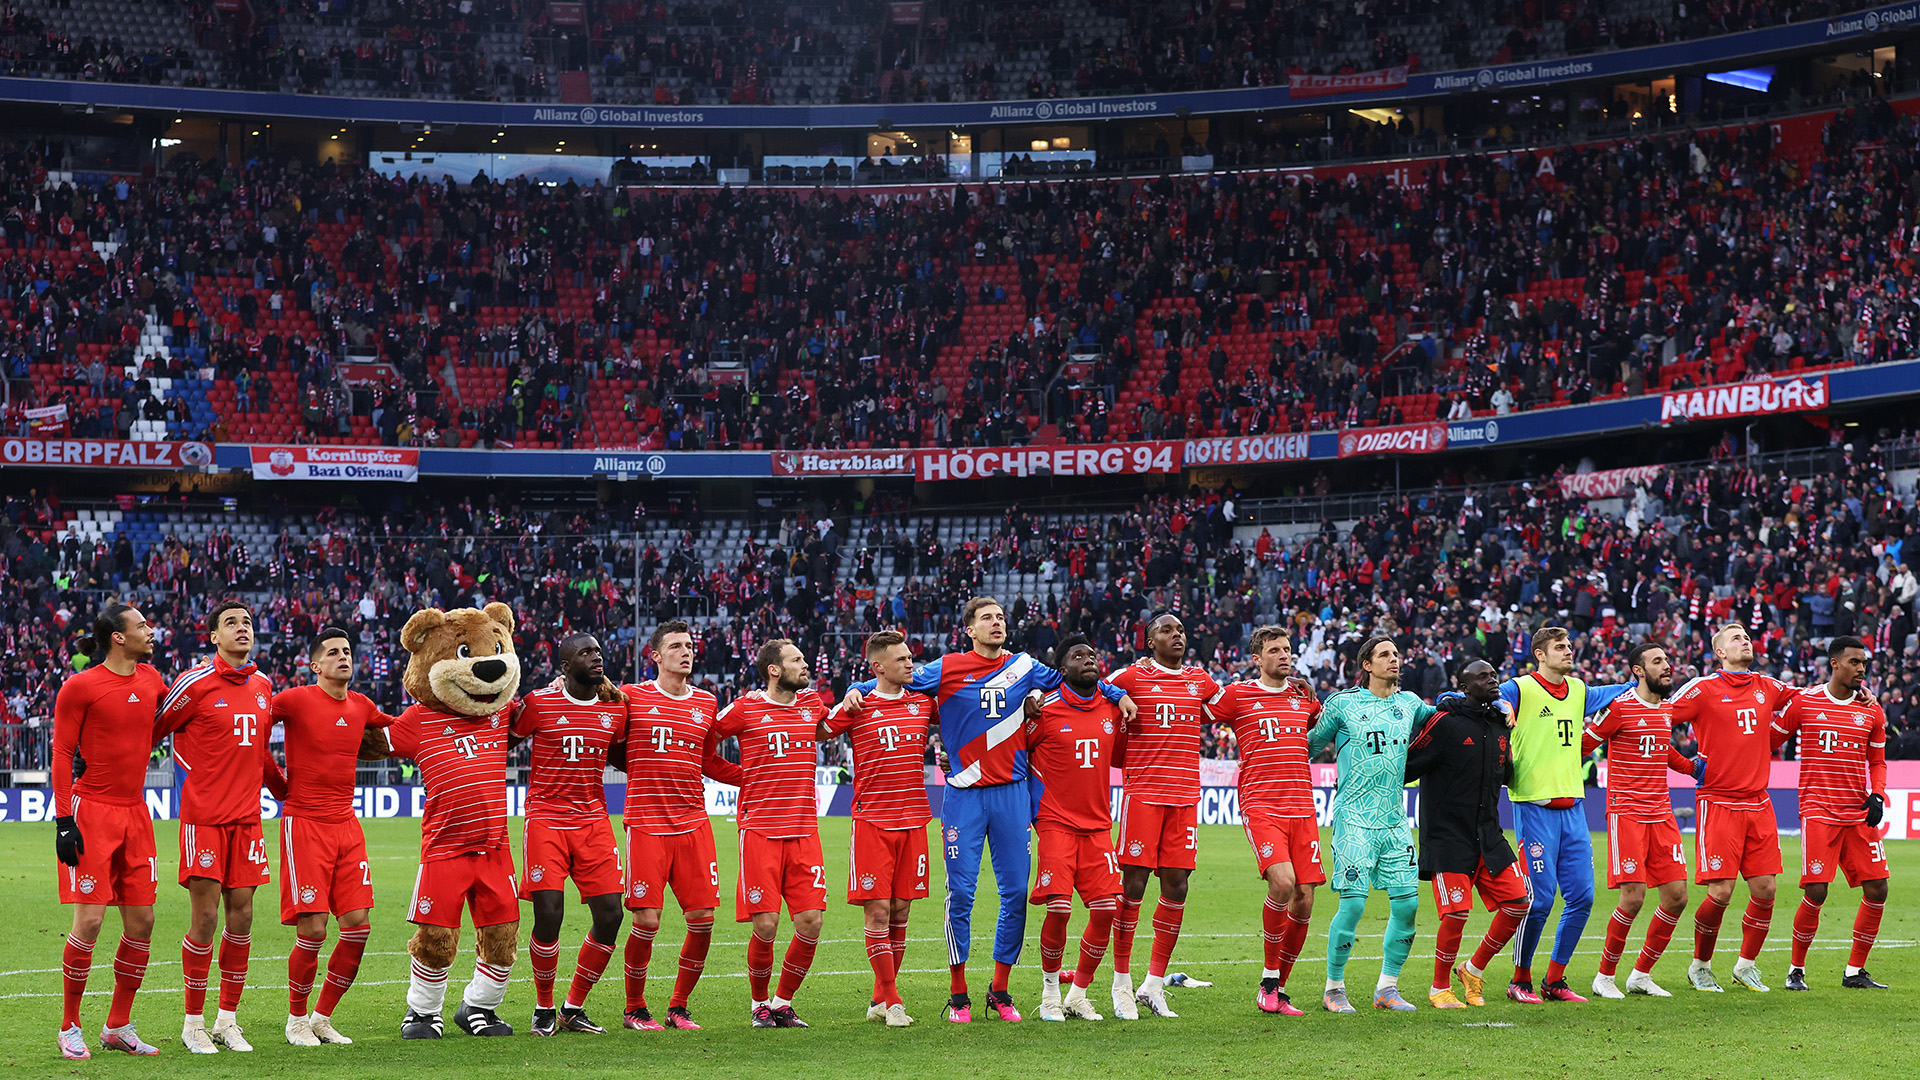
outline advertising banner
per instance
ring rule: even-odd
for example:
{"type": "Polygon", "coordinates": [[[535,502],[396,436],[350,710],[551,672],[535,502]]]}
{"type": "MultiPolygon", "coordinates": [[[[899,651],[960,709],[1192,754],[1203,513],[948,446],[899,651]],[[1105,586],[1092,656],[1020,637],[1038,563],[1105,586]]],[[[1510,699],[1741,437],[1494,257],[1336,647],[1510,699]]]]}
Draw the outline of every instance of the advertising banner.
{"type": "Polygon", "coordinates": [[[1445,450],[1448,445],[1448,425],[1443,422],[1377,428],[1344,430],[1339,433],[1338,456],[1342,458],[1372,454],[1410,453],[1417,454],[1433,453],[1445,450]]]}

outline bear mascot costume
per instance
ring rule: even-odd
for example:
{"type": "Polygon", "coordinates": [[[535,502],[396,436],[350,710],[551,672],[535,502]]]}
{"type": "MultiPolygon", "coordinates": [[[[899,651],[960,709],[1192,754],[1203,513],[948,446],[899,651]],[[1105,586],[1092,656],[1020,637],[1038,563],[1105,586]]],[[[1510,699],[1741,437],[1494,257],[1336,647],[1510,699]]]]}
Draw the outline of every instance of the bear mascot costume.
{"type": "MultiPolygon", "coordinates": [[[[402,630],[402,644],[410,655],[402,684],[415,701],[385,733],[387,747],[363,746],[363,756],[404,756],[415,760],[426,795],[422,825],[421,862],[407,917],[417,928],[407,947],[412,960],[402,1038],[440,1038],[448,973],[456,954],[463,907],[471,910],[477,935],[475,971],[453,1019],[456,1026],[476,1036],[512,1035],[513,1028],[497,1016],[516,957],[519,909],[506,816],[506,779],[512,703],[522,674],[512,638],[515,617],[507,605],[494,601],[483,609],[423,610],[413,615],[402,630]]],[[[370,744],[381,734],[369,731],[370,744]]]]}

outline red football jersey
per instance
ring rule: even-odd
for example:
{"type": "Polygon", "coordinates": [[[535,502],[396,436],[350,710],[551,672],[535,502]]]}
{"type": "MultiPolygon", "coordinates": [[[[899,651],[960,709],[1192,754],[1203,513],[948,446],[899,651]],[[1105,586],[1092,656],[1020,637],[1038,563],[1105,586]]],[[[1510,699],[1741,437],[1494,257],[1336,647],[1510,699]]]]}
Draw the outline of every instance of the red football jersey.
{"type": "Polygon", "coordinates": [[[608,815],[605,799],[604,774],[609,746],[625,740],[627,707],[620,702],[602,703],[596,699],[578,700],[562,688],[543,688],[526,695],[512,726],[513,735],[532,738],[525,815],[559,828],[577,828],[604,820],[608,815]]]}
{"type": "Polygon", "coordinates": [[[817,725],[827,711],[813,689],[798,691],[792,704],[780,704],[768,698],[763,691],[754,690],[736,699],[716,719],[715,728],[718,738],[738,737],[742,778],[739,802],[739,828],[778,840],[818,834],[816,783],[817,725]]]}
{"type": "Polygon", "coordinates": [[[924,827],[931,817],[924,766],[928,725],[934,714],[930,698],[907,692],[889,698],[876,692],[866,695],[863,710],[857,716],[845,713],[836,706],[824,722],[830,734],[837,735],[851,731],[854,766],[854,818],[883,829],[910,829],[924,827]]]}
{"type": "Polygon", "coordinates": [[[1736,673],[1723,670],[1692,680],[1672,700],[1673,722],[1690,724],[1699,748],[1710,760],[1700,794],[1710,796],[1725,809],[1762,810],[1771,806],[1765,792],[1770,773],[1770,727],[1772,715],[1783,706],[1792,688],[1769,676],[1751,672],[1736,673]]]}
{"type": "Polygon", "coordinates": [[[271,721],[284,726],[284,743],[287,762],[287,792],[282,811],[284,816],[330,821],[353,820],[358,753],[365,728],[391,726],[393,718],[381,712],[367,696],[350,690],[345,700],[337,700],[317,683],[286,689],[272,698],[271,721]]]}
{"type": "Polygon", "coordinates": [[[422,825],[422,859],[441,858],[506,849],[510,846],[506,823],[506,767],[510,734],[507,708],[482,717],[469,717],[414,705],[405,710],[388,731],[394,756],[411,757],[419,767],[426,796],[422,825]]]}
{"type": "Polygon", "coordinates": [[[1035,822],[1086,832],[1104,832],[1112,827],[1110,770],[1120,744],[1125,740],[1118,707],[1097,692],[1084,700],[1065,684],[1045,696],[1040,714],[1027,721],[1028,763],[1043,788],[1035,822]]]}
{"type": "Polygon", "coordinates": [[[154,739],[156,714],[166,695],[166,680],[150,665],[138,664],[131,675],[120,677],[100,663],[64,681],[56,698],[51,771],[56,816],[70,816],[75,798],[128,807],[142,804],[146,769],[154,739]],[[84,776],[74,779],[71,765],[76,750],[86,765],[84,776]]]}
{"type": "Polygon", "coordinates": [[[654,681],[622,687],[627,696],[627,780],[623,826],[655,835],[677,835],[692,831],[708,819],[702,768],[719,778],[707,761],[719,761],[713,751],[719,740],[712,732],[718,710],[717,699],[707,691],[690,687],[684,696],[671,696],[654,681]]]}
{"type": "Polygon", "coordinates": [[[1666,699],[1650,706],[1632,690],[1614,700],[1599,716],[1588,718],[1583,743],[1583,754],[1604,743],[1607,757],[1607,813],[1639,822],[1666,822],[1674,819],[1666,774],[1671,756],[1672,702],[1666,699]]]}
{"type": "Polygon", "coordinates": [[[1190,805],[1199,802],[1199,758],[1204,705],[1217,694],[1219,687],[1204,669],[1190,663],[1173,672],[1147,657],[1108,677],[1106,681],[1127,691],[1138,711],[1127,732],[1127,754],[1124,770],[1124,786],[1130,796],[1152,805],[1190,805]]]}
{"type": "Polygon", "coordinates": [[[186,774],[180,797],[180,821],[185,824],[212,825],[258,822],[261,816],[261,791],[271,723],[272,684],[249,663],[236,670],[217,655],[209,662],[190,669],[173,682],[157,719],[153,742],[172,734],[174,759],[186,774]]]}
{"type": "Polygon", "coordinates": [[[1886,720],[1881,705],[1833,698],[1824,684],[1798,692],[1773,724],[1776,745],[1798,733],[1799,783],[1799,812],[1802,819],[1841,825],[1857,825],[1865,822],[1865,802],[1869,793],[1886,791],[1886,720]]]}
{"type": "Polygon", "coordinates": [[[1209,719],[1230,725],[1240,756],[1238,799],[1242,813],[1257,811],[1279,817],[1316,817],[1309,763],[1307,736],[1322,707],[1312,695],[1300,693],[1290,685],[1273,689],[1256,680],[1241,680],[1224,688],[1204,709],[1209,719]]]}

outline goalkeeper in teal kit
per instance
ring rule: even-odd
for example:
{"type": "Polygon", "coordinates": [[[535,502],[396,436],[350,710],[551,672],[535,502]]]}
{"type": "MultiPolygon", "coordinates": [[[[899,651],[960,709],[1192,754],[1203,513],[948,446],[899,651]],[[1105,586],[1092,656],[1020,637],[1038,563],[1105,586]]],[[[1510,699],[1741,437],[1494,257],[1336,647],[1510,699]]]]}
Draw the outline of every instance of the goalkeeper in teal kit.
{"type": "Polygon", "coordinates": [[[1354,1013],[1346,993],[1344,972],[1371,889],[1387,891],[1391,904],[1382,971],[1373,996],[1376,1009],[1414,1011],[1398,990],[1397,977],[1412,948],[1418,900],[1418,861],[1405,807],[1404,770],[1409,742],[1421,723],[1437,711],[1410,692],[1399,691],[1400,656],[1391,638],[1375,635],[1364,642],[1359,653],[1360,685],[1329,696],[1308,739],[1310,756],[1333,744],[1337,750],[1338,786],[1333,805],[1333,884],[1341,899],[1329,933],[1328,978],[1322,1005],[1330,1012],[1354,1013]]]}

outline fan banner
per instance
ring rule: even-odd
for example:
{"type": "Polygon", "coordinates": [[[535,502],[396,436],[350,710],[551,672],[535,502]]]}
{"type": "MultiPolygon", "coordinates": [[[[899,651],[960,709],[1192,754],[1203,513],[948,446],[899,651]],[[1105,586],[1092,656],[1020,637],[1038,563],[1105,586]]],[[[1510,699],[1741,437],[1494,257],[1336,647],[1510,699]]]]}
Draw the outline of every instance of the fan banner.
{"type": "Polygon", "coordinates": [[[364,480],[417,482],[419,475],[419,449],[364,446],[330,446],[249,446],[253,477],[258,480],[364,480]]]}

